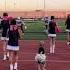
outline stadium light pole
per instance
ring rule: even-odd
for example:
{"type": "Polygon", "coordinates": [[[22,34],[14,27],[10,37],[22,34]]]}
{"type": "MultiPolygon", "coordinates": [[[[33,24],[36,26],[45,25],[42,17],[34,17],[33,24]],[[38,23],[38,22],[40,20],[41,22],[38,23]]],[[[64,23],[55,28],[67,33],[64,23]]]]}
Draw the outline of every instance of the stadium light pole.
{"type": "Polygon", "coordinates": [[[16,1],[17,0],[14,0],[14,8],[15,10],[16,1]]]}
{"type": "Polygon", "coordinates": [[[44,1],[44,19],[45,17],[45,0],[44,1]]]}
{"type": "Polygon", "coordinates": [[[44,11],[45,9],[45,0],[44,1],[44,11]]]}
{"type": "Polygon", "coordinates": [[[5,1],[5,12],[6,10],[6,0],[5,1]]]}

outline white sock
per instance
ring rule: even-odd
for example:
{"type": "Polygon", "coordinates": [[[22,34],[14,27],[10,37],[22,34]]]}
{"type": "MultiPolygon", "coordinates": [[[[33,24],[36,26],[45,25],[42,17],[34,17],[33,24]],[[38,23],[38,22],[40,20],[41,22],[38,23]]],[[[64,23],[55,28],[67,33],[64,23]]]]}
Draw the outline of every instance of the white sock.
{"type": "Polygon", "coordinates": [[[53,51],[52,47],[50,47],[50,53],[54,52],[53,51]]]}
{"type": "Polygon", "coordinates": [[[55,46],[55,45],[53,45],[53,52],[54,54],[55,46]]]}
{"type": "Polygon", "coordinates": [[[3,60],[6,60],[6,56],[5,54],[3,60]]]}
{"type": "Polygon", "coordinates": [[[13,70],[13,64],[10,64],[10,70],[13,70]]]}
{"type": "Polygon", "coordinates": [[[17,69],[17,62],[15,62],[14,67],[14,69],[18,70],[17,69]]]}
{"type": "Polygon", "coordinates": [[[68,44],[69,46],[70,42],[67,42],[67,46],[68,44]]]}
{"type": "Polygon", "coordinates": [[[9,57],[9,52],[7,52],[7,57],[9,57]]]}

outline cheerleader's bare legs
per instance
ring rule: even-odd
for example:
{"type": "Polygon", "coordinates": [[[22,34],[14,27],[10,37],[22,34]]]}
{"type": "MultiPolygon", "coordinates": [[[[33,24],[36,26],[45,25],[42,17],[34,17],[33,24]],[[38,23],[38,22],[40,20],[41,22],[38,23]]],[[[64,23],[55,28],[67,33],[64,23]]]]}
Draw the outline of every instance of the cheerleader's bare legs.
{"type": "Polygon", "coordinates": [[[67,45],[70,45],[70,32],[68,32],[67,41],[67,45]]]}
{"type": "Polygon", "coordinates": [[[43,64],[38,64],[38,70],[46,70],[46,64],[45,63],[43,64]]]}
{"type": "Polygon", "coordinates": [[[53,38],[49,37],[50,47],[50,53],[52,53],[52,39],[53,38]]]}
{"type": "Polygon", "coordinates": [[[18,52],[16,51],[9,51],[10,53],[10,59],[9,57],[10,65],[10,70],[14,70],[12,69],[17,70],[18,60],[18,52]]]}
{"type": "Polygon", "coordinates": [[[10,70],[13,70],[13,62],[14,64],[13,59],[13,52],[11,51],[9,51],[10,57],[9,56],[10,66],[10,70]]]}
{"type": "Polygon", "coordinates": [[[54,54],[55,50],[55,37],[53,37],[52,40],[52,51],[54,54]]]}
{"type": "Polygon", "coordinates": [[[9,53],[6,49],[7,45],[7,41],[5,40],[3,40],[3,47],[4,55],[3,60],[5,60],[9,59],[9,53]]]}
{"type": "Polygon", "coordinates": [[[46,63],[44,64],[42,64],[42,70],[46,70],[46,63]]]}
{"type": "Polygon", "coordinates": [[[50,39],[49,43],[50,41],[50,53],[54,53],[55,49],[55,38],[53,37],[48,38],[50,39]]]}
{"type": "Polygon", "coordinates": [[[18,60],[18,51],[16,52],[14,52],[14,69],[17,70],[18,60]]]}
{"type": "Polygon", "coordinates": [[[41,70],[41,66],[42,65],[38,64],[38,70],[41,70]]]}

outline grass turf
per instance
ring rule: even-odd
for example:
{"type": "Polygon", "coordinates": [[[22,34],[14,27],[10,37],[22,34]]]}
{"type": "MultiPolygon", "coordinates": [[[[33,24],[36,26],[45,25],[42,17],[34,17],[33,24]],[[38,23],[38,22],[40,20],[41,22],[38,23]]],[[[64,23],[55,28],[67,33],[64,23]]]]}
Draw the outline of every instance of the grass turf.
{"type": "MultiPolygon", "coordinates": [[[[44,30],[45,30],[45,26],[43,21],[31,21],[29,22],[25,22],[27,27],[28,28],[24,30],[24,32],[23,39],[28,40],[44,40],[48,39],[47,35],[44,30]]],[[[59,20],[60,21],[56,21],[58,22],[58,26],[60,26],[62,31],[62,33],[57,34],[57,38],[55,39],[64,40],[66,39],[66,35],[65,30],[66,29],[65,25],[64,21],[65,23],[64,19],[63,21],[59,20]]],[[[24,28],[24,27],[23,26],[23,28],[24,28]]]]}
{"type": "MultiPolygon", "coordinates": [[[[26,22],[27,29],[24,31],[25,33],[23,37],[25,38],[23,39],[30,40],[39,40],[44,39],[42,40],[49,39],[47,37],[47,33],[46,35],[44,31],[45,29],[44,22],[40,21],[35,21],[37,22],[26,22]]],[[[58,21],[58,26],[60,26],[61,27],[62,33],[57,34],[57,39],[61,40],[65,40],[66,38],[65,27],[66,29],[65,24],[64,22],[66,21],[58,21]]]]}

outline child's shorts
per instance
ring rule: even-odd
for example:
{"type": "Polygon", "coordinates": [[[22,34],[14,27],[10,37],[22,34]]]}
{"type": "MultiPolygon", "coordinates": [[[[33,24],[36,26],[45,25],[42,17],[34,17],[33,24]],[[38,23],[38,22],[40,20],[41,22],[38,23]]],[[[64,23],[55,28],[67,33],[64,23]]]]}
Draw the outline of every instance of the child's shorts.
{"type": "Polygon", "coordinates": [[[38,64],[45,64],[45,61],[42,62],[38,61],[38,64]]]}

